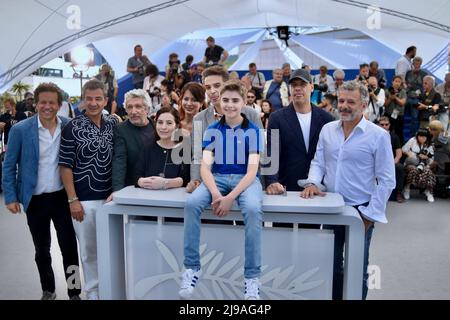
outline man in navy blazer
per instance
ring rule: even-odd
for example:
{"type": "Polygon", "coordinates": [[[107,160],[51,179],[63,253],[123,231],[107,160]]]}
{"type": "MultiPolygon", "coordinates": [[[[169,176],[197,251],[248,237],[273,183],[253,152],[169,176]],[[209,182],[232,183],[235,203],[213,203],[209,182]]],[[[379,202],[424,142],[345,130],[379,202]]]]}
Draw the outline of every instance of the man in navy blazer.
{"type": "Polygon", "coordinates": [[[298,179],[307,179],[310,165],[315,153],[320,131],[325,124],[333,120],[333,117],[327,112],[315,106],[311,106],[310,97],[313,89],[312,78],[307,70],[299,69],[292,73],[289,80],[290,90],[292,97],[292,101],[288,106],[270,114],[267,132],[267,150],[269,158],[273,160],[271,164],[278,163],[278,173],[271,175],[265,175],[266,189],[268,194],[281,194],[285,191],[300,191],[301,189],[298,184],[298,179]],[[271,136],[275,133],[271,130],[278,130],[279,134],[279,141],[275,141],[271,136]],[[272,149],[276,150],[275,144],[278,144],[278,154],[272,154],[272,149]],[[274,162],[273,159],[279,160],[274,162]]]}
{"type": "Polygon", "coordinates": [[[79,300],[81,289],[78,266],[78,249],[67,197],[59,173],[58,163],[61,134],[62,127],[70,120],[58,117],[57,113],[62,103],[62,93],[58,86],[52,83],[43,83],[36,88],[34,95],[36,102],[37,115],[18,123],[11,128],[7,150],[3,166],[3,186],[5,203],[9,211],[15,214],[20,213],[22,204],[27,217],[27,221],[32,237],[35,248],[35,259],[38,269],[42,290],[41,300],[52,300],[56,299],[55,288],[55,281],[51,263],[50,244],[51,246],[50,221],[53,221],[62,255],[69,296],[72,300],[79,300]]]}

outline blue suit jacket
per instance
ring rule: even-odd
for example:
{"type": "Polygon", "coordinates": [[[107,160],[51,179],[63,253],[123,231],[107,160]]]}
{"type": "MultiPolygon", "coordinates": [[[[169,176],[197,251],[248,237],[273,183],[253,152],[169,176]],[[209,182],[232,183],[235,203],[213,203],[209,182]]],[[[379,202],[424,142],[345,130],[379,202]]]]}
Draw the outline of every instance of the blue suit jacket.
{"type": "MultiPolygon", "coordinates": [[[[17,123],[11,129],[9,137],[8,146],[3,165],[2,183],[4,194],[5,204],[9,204],[13,202],[17,202],[21,203],[26,211],[33,195],[33,191],[37,185],[39,158],[39,145],[38,122],[38,115],[17,123]]],[[[63,127],[68,123],[69,119],[60,117],[63,127]]]]}
{"type": "Polygon", "coordinates": [[[280,138],[279,151],[279,165],[278,174],[266,176],[266,186],[267,186],[277,181],[286,187],[287,191],[297,191],[301,189],[296,182],[300,179],[306,179],[308,175],[310,164],[315,154],[320,132],[323,126],[327,123],[334,120],[332,116],[327,112],[315,106],[312,106],[311,122],[309,142],[309,149],[307,153],[302,131],[292,102],[289,106],[276,111],[270,115],[267,133],[267,147],[268,155],[272,158],[278,155],[271,156],[272,136],[271,129],[278,129],[280,138]]]}

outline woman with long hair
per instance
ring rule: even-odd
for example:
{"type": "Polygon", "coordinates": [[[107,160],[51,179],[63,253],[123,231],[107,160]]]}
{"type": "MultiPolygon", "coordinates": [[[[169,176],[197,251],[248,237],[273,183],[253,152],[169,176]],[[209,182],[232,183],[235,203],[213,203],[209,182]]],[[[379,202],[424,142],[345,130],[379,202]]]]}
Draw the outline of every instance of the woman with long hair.
{"type": "Polygon", "coordinates": [[[181,96],[179,100],[179,110],[181,123],[181,127],[184,135],[190,135],[192,131],[193,121],[194,116],[199,112],[205,108],[205,90],[203,86],[197,83],[193,82],[188,82],[183,88],[181,92],[181,96]]]}
{"type": "Polygon", "coordinates": [[[270,115],[273,111],[273,107],[271,102],[270,101],[270,100],[265,99],[261,101],[261,119],[264,129],[267,129],[268,125],[268,122],[270,115]]]}

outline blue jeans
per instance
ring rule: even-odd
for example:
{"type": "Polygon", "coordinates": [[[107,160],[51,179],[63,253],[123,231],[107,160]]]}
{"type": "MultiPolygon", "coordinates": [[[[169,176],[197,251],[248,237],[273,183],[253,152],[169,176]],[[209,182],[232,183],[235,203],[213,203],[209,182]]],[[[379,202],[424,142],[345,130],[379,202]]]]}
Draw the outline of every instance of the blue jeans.
{"type": "MultiPolygon", "coordinates": [[[[244,275],[247,279],[259,277],[261,272],[261,241],[262,219],[262,204],[263,196],[262,187],[259,178],[255,178],[252,184],[245,189],[236,199],[243,215],[245,226],[245,256],[244,275]]],[[[199,187],[187,198],[184,211],[184,265],[186,269],[200,270],[200,257],[199,252],[201,216],[204,209],[211,205],[212,199],[211,194],[203,182],[199,187]]],[[[244,175],[230,174],[214,174],[215,182],[220,192],[224,196],[231,192],[238,184],[242,179],[244,175]]]]}
{"type": "MultiPolygon", "coordinates": [[[[334,253],[333,276],[333,285],[332,296],[333,300],[343,300],[343,289],[344,267],[344,255],[345,233],[345,226],[324,226],[324,229],[333,230],[335,238],[334,245],[334,253]]],[[[374,228],[373,224],[365,233],[364,255],[363,278],[362,299],[365,300],[367,296],[368,292],[368,274],[367,270],[369,262],[369,252],[371,240],[374,228]]]]}

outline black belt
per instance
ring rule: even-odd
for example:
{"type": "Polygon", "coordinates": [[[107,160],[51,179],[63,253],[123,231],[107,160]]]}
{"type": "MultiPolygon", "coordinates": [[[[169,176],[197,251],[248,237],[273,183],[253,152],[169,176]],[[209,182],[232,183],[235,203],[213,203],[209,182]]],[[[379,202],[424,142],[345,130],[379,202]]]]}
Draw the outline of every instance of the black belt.
{"type": "Polygon", "coordinates": [[[360,210],[358,208],[359,206],[363,206],[365,207],[369,205],[369,202],[366,202],[362,204],[355,205],[351,206],[353,207],[357,210],[359,214],[361,214],[360,210]]]}

